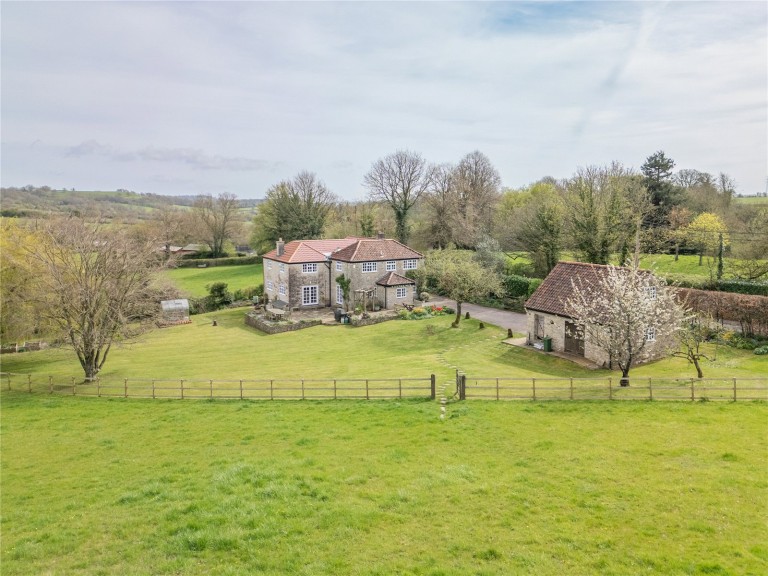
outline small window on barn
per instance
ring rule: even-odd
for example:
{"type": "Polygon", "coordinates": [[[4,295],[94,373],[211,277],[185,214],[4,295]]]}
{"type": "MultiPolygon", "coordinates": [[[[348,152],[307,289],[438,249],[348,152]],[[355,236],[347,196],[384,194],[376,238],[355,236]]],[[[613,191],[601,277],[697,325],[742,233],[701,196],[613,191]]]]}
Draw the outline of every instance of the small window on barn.
{"type": "Polygon", "coordinates": [[[645,289],[647,297],[651,300],[655,300],[657,297],[657,288],[654,286],[650,286],[645,289]]]}
{"type": "Polygon", "coordinates": [[[656,339],[656,328],[651,326],[646,329],[646,341],[651,342],[655,341],[656,339]]]}
{"type": "Polygon", "coordinates": [[[343,266],[342,262],[337,261],[336,264],[336,271],[338,272],[342,272],[343,270],[343,266]]]}

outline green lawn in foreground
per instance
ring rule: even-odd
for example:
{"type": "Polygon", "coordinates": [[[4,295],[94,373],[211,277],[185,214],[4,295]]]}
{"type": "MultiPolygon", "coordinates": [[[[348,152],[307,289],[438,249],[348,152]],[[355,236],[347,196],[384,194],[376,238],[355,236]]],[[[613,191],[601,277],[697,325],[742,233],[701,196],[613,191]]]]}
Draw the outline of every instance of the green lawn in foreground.
{"type": "MultiPolygon", "coordinates": [[[[475,377],[609,377],[610,371],[584,369],[570,362],[540,353],[503,344],[507,331],[488,325],[481,331],[476,320],[462,320],[459,330],[450,328],[451,316],[417,321],[397,320],[360,328],[341,325],[316,327],[277,335],[268,335],[244,325],[244,308],[192,316],[192,324],[151,331],[138,342],[113,348],[101,374],[104,379],[136,378],[177,379],[340,378],[427,377],[433,372],[441,383],[453,381],[456,367],[475,377]],[[219,325],[212,327],[214,317],[219,325]]],[[[63,348],[2,356],[3,371],[82,379],[82,372],[72,351],[63,348]]],[[[739,378],[763,376],[768,372],[768,357],[721,346],[717,351],[717,361],[704,363],[705,377],[739,378]]],[[[632,369],[631,377],[692,377],[696,371],[682,359],[668,359],[632,369]]]]}
{"type": "Polygon", "coordinates": [[[156,401],[89,399],[2,392],[2,575],[38,574],[410,575],[531,574],[759,575],[768,573],[768,532],[766,528],[768,405],[747,403],[509,403],[467,402],[448,405],[448,418],[441,423],[435,402],[324,402],[156,401]]]}
{"type": "Polygon", "coordinates": [[[207,285],[217,282],[227,282],[230,292],[247,287],[263,284],[263,271],[262,264],[253,264],[251,265],[220,266],[205,268],[177,268],[164,271],[164,275],[173,281],[186,296],[195,297],[201,297],[208,294],[207,285]]]}

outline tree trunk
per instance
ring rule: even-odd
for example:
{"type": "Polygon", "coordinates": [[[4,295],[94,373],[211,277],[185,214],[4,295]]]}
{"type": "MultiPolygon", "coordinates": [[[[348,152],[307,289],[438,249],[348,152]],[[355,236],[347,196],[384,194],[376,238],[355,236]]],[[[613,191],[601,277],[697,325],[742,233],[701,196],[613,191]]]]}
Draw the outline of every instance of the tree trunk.
{"type": "Polygon", "coordinates": [[[461,318],[461,310],[462,302],[458,301],[457,302],[456,314],[456,318],[454,321],[451,326],[454,328],[458,328],[461,318]]]}
{"type": "Polygon", "coordinates": [[[679,258],[679,244],[676,244],[675,247],[675,256],[674,261],[677,262],[679,258]]]}
{"type": "Polygon", "coordinates": [[[630,367],[625,367],[627,368],[622,368],[622,377],[620,381],[620,385],[623,387],[629,387],[630,385],[630,381],[628,375],[629,375],[630,367]]]}
{"type": "Polygon", "coordinates": [[[697,377],[700,379],[704,378],[703,377],[703,372],[700,365],[699,359],[697,355],[693,355],[692,358],[693,363],[697,371],[697,377]]]}
{"type": "Polygon", "coordinates": [[[407,244],[408,237],[407,220],[407,211],[395,210],[396,228],[396,233],[398,241],[404,244],[407,244]]]}

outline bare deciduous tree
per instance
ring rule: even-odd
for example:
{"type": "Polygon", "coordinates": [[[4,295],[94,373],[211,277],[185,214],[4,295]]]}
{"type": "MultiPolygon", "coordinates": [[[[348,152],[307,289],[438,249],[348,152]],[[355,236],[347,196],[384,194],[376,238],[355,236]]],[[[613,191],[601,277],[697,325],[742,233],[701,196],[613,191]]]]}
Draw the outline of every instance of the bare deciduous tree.
{"type": "Polygon", "coordinates": [[[138,334],[143,320],[151,319],[159,308],[159,299],[153,282],[154,274],[162,265],[162,259],[158,257],[156,239],[139,240],[125,229],[88,223],[78,217],[46,221],[39,229],[39,244],[29,248],[30,256],[42,270],[34,297],[37,302],[39,313],[47,317],[61,329],[74,350],[88,380],[94,379],[103,366],[113,343],[118,340],[123,341],[138,334]]]}
{"type": "Polygon", "coordinates": [[[687,314],[669,287],[650,272],[636,269],[608,266],[602,268],[590,283],[574,281],[573,295],[566,303],[566,310],[582,328],[587,341],[607,353],[611,363],[615,363],[622,371],[622,386],[629,385],[628,375],[633,366],[654,356],[674,350],[677,345],[676,335],[687,314]]]}
{"type": "Polygon", "coordinates": [[[475,247],[481,236],[490,234],[493,218],[493,213],[499,198],[499,192],[501,185],[501,178],[487,157],[479,151],[475,151],[466,155],[459,163],[454,170],[453,177],[453,186],[456,198],[456,221],[455,225],[458,229],[454,231],[454,241],[457,245],[468,248],[475,247]]]}
{"type": "Polygon", "coordinates": [[[420,197],[428,190],[433,178],[433,170],[418,153],[401,150],[375,162],[364,178],[364,184],[368,189],[371,200],[386,202],[394,212],[396,224],[396,234],[399,241],[403,243],[407,243],[409,233],[408,214],[420,197]]]}
{"type": "Polygon", "coordinates": [[[219,257],[224,254],[224,243],[236,233],[239,224],[236,217],[239,206],[239,202],[236,195],[227,192],[219,194],[215,199],[212,195],[202,195],[197,198],[193,207],[196,217],[201,225],[201,232],[205,242],[209,247],[213,258],[219,257]]]}

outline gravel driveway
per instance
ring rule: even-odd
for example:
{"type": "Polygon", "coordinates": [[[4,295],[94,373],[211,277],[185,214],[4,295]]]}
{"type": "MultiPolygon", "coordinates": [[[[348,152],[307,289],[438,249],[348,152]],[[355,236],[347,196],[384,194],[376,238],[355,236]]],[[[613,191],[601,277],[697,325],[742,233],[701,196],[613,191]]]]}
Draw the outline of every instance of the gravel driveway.
{"type": "MultiPolygon", "coordinates": [[[[512,329],[515,333],[527,333],[527,319],[525,314],[471,304],[467,303],[462,303],[462,314],[469,312],[471,317],[503,328],[512,329]]],[[[427,305],[446,305],[455,309],[456,305],[455,301],[437,297],[427,302],[427,305]]]]}

